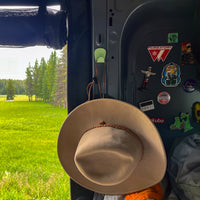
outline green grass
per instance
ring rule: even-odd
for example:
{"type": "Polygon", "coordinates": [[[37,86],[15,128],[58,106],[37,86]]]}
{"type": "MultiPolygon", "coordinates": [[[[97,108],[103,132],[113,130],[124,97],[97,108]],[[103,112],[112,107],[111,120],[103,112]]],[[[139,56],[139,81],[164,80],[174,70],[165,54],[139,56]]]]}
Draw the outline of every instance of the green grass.
{"type": "Polygon", "coordinates": [[[67,175],[64,171],[58,159],[57,152],[57,140],[59,131],[63,122],[67,115],[67,110],[51,106],[53,105],[40,102],[25,102],[16,101],[12,102],[0,102],[0,200],[46,200],[69,200],[70,198],[69,179],[67,175]]]}
{"type": "MultiPolygon", "coordinates": [[[[15,95],[14,97],[14,101],[28,101],[29,100],[27,95],[15,95]]],[[[6,100],[7,96],[8,95],[0,95],[0,101],[8,101],[6,100]]],[[[35,101],[35,95],[33,95],[32,98],[33,101],[35,101]]]]}

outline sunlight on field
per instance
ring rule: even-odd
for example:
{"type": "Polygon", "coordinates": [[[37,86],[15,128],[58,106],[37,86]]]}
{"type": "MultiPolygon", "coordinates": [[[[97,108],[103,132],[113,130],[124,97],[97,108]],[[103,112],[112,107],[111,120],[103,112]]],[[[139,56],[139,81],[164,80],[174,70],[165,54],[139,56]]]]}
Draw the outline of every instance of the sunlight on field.
{"type": "Polygon", "coordinates": [[[0,195],[0,199],[4,200],[23,200],[36,199],[40,200],[44,199],[45,200],[50,199],[63,200],[67,200],[71,199],[67,195],[68,191],[67,187],[67,183],[69,184],[68,179],[67,181],[65,176],[64,177],[62,172],[62,174],[51,174],[48,178],[48,180],[44,180],[41,176],[41,178],[37,178],[37,182],[31,182],[30,180],[31,176],[33,176],[31,172],[18,172],[12,173],[5,171],[4,175],[0,183],[0,189],[1,189],[0,193],[3,197],[3,199],[2,199],[0,195]],[[60,191],[60,188],[64,189],[62,190],[64,191],[60,191]],[[65,182],[62,180],[66,180],[65,182]]]}
{"type": "Polygon", "coordinates": [[[21,95],[15,99],[24,99],[24,101],[1,101],[0,104],[0,161],[0,200],[46,200],[70,200],[70,193],[69,178],[60,164],[57,153],[57,140],[60,128],[67,115],[67,110],[52,106],[53,105],[42,102],[29,102],[25,101],[25,96],[21,95]]]}
{"type": "MultiPolygon", "coordinates": [[[[26,95],[15,95],[14,97],[14,101],[29,101],[28,96],[26,95]]],[[[6,95],[0,95],[0,101],[8,101],[6,99],[6,95]]],[[[32,100],[35,101],[35,95],[33,95],[32,100]]]]}
{"type": "Polygon", "coordinates": [[[0,101],[6,101],[6,95],[0,95],[0,101]]]}

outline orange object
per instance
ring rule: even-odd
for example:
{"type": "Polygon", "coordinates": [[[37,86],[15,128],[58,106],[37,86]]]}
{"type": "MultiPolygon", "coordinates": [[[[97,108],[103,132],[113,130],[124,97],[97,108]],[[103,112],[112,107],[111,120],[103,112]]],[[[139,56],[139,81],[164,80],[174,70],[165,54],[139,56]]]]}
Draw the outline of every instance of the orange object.
{"type": "Polygon", "coordinates": [[[160,184],[157,184],[151,187],[146,189],[139,192],[132,193],[125,196],[125,200],[144,200],[148,199],[159,200],[163,200],[163,194],[162,189],[160,184]]]}

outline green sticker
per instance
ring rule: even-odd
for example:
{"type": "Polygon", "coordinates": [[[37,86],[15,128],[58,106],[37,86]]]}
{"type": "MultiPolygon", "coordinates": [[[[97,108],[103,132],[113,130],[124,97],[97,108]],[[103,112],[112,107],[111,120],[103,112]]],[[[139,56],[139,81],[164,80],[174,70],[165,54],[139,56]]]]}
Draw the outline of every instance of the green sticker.
{"type": "Polygon", "coordinates": [[[186,113],[183,113],[183,112],[177,117],[175,117],[174,122],[174,123],[170,125],[170,129],[173,130],[184,130],[184,132],[186,132],[193,129],[192,125],[191,127],[190,118],[190,114],[186,113]]]}
{"type": "Polygon", "coordinates": [[[178,43],[178,33],[168,33],[168,43],[178,43]]]}

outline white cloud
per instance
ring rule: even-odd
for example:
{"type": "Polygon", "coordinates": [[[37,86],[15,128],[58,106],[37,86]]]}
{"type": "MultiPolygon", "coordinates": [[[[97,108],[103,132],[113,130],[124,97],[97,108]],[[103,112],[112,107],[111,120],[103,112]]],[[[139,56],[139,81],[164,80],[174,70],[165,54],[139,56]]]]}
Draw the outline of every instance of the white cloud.
{"type": "MultiPolygon", "coordinates": [[[[26,78],[26,74],[25,73],[26,69],[29,65],[29,63],[33,66],[35,62],[36,58],[40,64],[41,57],[43,57],[46,61],[49,59],[51,52],[55,50],[46,47],[38,46],[34,46],[36,47],[16,48],[0,48],[0,79],[10,79],[8,78],[15,79],[20,79],[22,80],[26,78]]],[[[59,56],[60,50],[56,50],[58,56],[59,56]]]]}

